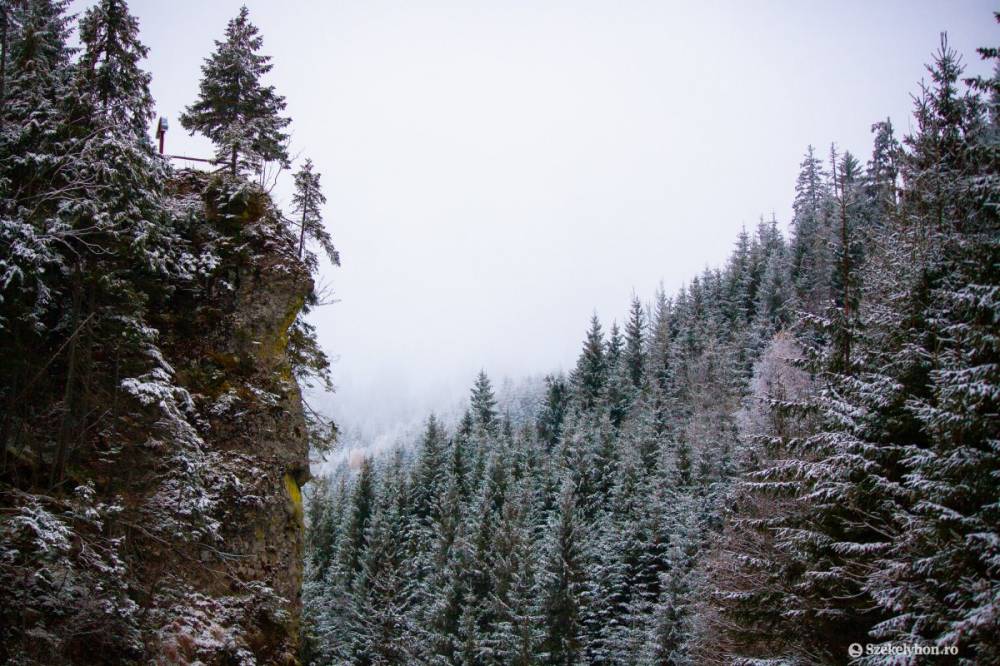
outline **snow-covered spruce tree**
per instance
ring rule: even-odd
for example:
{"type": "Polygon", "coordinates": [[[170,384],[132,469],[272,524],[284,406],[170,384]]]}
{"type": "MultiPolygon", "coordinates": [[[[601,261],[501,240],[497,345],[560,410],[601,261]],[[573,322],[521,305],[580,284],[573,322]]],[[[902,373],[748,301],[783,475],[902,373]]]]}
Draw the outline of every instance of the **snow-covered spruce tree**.
{"type": "Polygon", "coordinates": [[[899,161],[901,153],[901,147],[895,135],[891,120],[887,119],[874,124],[871,129],[874,135],[872,157],[867,165],[864,192],[867,212],[871,217],[874,226],[878,226],[890,216],[895,214],[898,204],[899,161]]]}
{"type": "Polygon", "coordinates": [[[624,362],[625,370],[635,392],[634,400],[638,398],[647,378],[645,370],[646,363],[647,317],[639,298],[634,295],[630,305],[628,318],[625,329],[625,341],[624,362]]]}
{"type": "Polygon", "coordinates": [[[303,642],[301,654],[305,664],[323,663],[346,658],[351,644],[351,614],[354,604],[350,589],[354,576],[350,574],[342,554],[345,547],[351,513],[353,483],[358,479],[348,469],[342,468],[330,478],[329,483],[321,482],[313,494],[315,502],[327,504],[322,511],[315,511],[317,504],[311,504],[310,525],[307,533],[306,574],[302,589],[303,603],[303,642]],[[321,495],[324,486],[327,491],[326,499],[321,495]]]}
{"type": "Polygon", "coordinates": [[[558,503],[547,524],[543,548],[543,559],[539,580],[542,603],[540,609],[544,634],[538,655],[543,664],[570,666],[579,662],[584,654],[582,612],[585,563],[583,558],[584,526],[577,504],[577,495],[571,481],[567,479],[560,490],[558,503]]]}
{"type": "Polygon", "coordinates": [[[613,487],[596,512],[586,545],[587,553],[586,601],[583,622],[586,630],[588,659],[593,663],[620,663],[639,653],[647,631],[647,623],[652,617],[652,605],[658,593],[658,577],[662,569],[658,560],[659,525],[649,519],[655,514],[654,500],[657,481],[648,476],[638,443],[634,438],[626,437],[619,441],[621,462],[606,474],[613,487]]]}
{"type": "Polygon", "coordinates": [[[34,2],[10,3],[5,8],[4,14],[7,24],[7,46],[4,96],[2,110],[2,136],[5,143],[5,154],[16,159],[13,163],[25,168],[32,164],[31,155],[20,155],[16,148],[32,141],[37,148],[47,144],[51,151],[60,137],[55,127],[64,121],[64,109],[62,105],[66,98],[66,87],[72,72],[71,59],[75,51],[67,44],[73,18],[66,14],[69,2],[62,0],[39,0],[34,2]]]}
{"type": "Polygon", "coordinates": [[[580,357],[570,379],[578,405],[585,410],[593,409],[598,403],[599,398],[607,380],[607,371],[605,355],[605,345],[602,327],[596,312],[591,318],[591,323],[584,342],[584,350],[580,357]]]}
{"type": "Polygon", "coordinates": [[[757,286],[755,282],[752,261],[754,251],[750,234],[743,227],[738,235],[735,249],[730,256],[728,264],[725,269],[724,290],[722,310],[731,332],[744,331],[753,307],[757,286]]]}
{"type": "Polygon", "coordinates": [[[136,265],[136,270],[187,278],[189,269],[180,256],[184,243],[172,233],[170,216],[163,196],[168,167],[154,152],[146,130],[153,115],[153,100],[149,90],[150,75],[138,66],[149,50],[139,40],[137,19],[130,15],[125,0],[104,0],[87,10],[80,21],[81,56],[76,68],[72,109],[78,158],[71,166],[74,178],[88,184],[86,195],[90,208],[81,203],[78,209],[69,209],[73,214],[92,220],[94,238],[117,237],[128,260],[136,265]]]}
{"type": "Polygon", "coordinates": [[[328,615],[327,603],[331,601],[330,585],[334,576],[330,576],[331,568],[337,566],[336,557],[342,535],[347,496],[346,489],[347,479],[345,473],[335,477],[321,477],[314,480],[309,489],[307,513],[310,519],[306,531],[305,566],[302,595],[303,599],[303,614],[301,630],[301,648],[303,663],[312,663],[320,658],[323,641],[320,637],[320,628],[328,615]]]}
{"type": "Polygon", "coordinates": [[[64,107],[69,88],[72,52],[67,43],[71,20],[65,14],[67,2],[36,2],[6,6],[8,45],[5,98],[0,119],[0,245],[6,249],[0,256],[0,373],[3,377],[3,415],[0,425],[6,461],[8,439],[41,412],[38,396],[52,394],[59,389],[58,371],[32,379],[45,362],[55,329],[60,327],[60,307],[66,300],[69,289],[67,277],[69,262],[63,240],[76,233],[60,212],[57,192],[68,184],[59,169],[63,161],[69,130],[64,107]]]}
{"type": "Polygon", "coordinates": [[[216,51],[206,59],[203,66],[198,98],[181,116],[181,125],[192,133],[199,132],[215,142],[218,159],[228,162],[234,177],[240,169],[250,169],[263,177],[267,162],[276,162],[282,168],[287,167],[289,159],[287,149],[288,136],[284,131],[291,120],[280,115],[286,105],[284,98],[276,93],[273,86],[264,85],[261,78],[273,69],[269,58],[259,53],[262,42],[258,29],[250,22],[248,9],[244,5],[236,17],[227,24],[224,41],[216,41],[216,51]]]}
{"type": "Polygon", "coordinates": [[[352,593],[354,606],[351,612],[352,655],[356,663],[393,664],[413,663],[415,652],[412,638],[414,631],[409,627],[411,595],[405,576],[407,501],[407,484],[399,450],[392,458],[381,476],[377,506],[373,508],[371,522],[367,530],[366,544],[360,563],[360,569],[353,582],[352,593]]]}
{"type": "Polygon", "coordinates": [[[537,663],[536,657],[542,637],[537,580],[537,561],[533,536],[533,498],[530,491],[530,485],[525,483],[516,491],[518,496],[505,504],[503,518],[498,532],[495,565],[501,573],[498,582],[496,594],[492,600],[497,620],[494,631],[485,641],[497,662],[517,666],[527,666],[537,663]]]}
{"type": "Polygon", "coordinates": [[[798,308],[804,311],[815,313],[823,309],[829,297],[827,286],[831,262],[829,254],[830,236],[830,218],[829,186],[821,161],[816,155],[813,147],[809,146],[800,167],[800,171],[796,185],[793,209],[790,267],[798,308]]]}
{"type": "Polygon", "coordinates": [[[77,433],[101,427],[83,413],[107,420],[116,416],[92,409],[118,388],[107,383],[110,376],[144,371],[149,364],[134,359],[146,354],[149,342],[142,311],[151,294],[158,291],[157,278],[182,278],[179,243],[173,243],[162,193],[166,169],[155,157],[144,130],[151,113],[148,75],[137,66],[146,49],[138,40],[137,25],[123,3],[106,2],[87,11],[81,23],[81,62],[71,65],[65,44],[67,23],[62,3],[30,2],[11,11],[20,29],[11,46],[11,89],[19,100],[5,107],[3,139],[14,152],[4,161],[9,195],[4,206],[15,219],[5,227],[15,249],[7,268],[6,287],[14,280],[28,287],[18,298],[5,299],[8,306],[27,305],[22,298],[34,299],[30,316],[37,318],[34,335],[64,339],[67,353],[50,375],[66,374],[62,400],[64,409],[50,481],[59,482],[70,448],[80,448],[84,443],[69,441],[77,433]],[[112,353],[97,353],[101,340],[117,341],[112,353]],[[54,306],[56,293],[65,305],[61,312],[40,310],[54,306]],[[35,267],[17,266],[18,258],[30,256],[35,267]],[[26,196],[33,202],[26,208],[17,203],[26,196]]]}
{"type": "MultiPolygon", "coordinates": [[[[812,387],[807,373],[794,366],[802,353],[789,334],[781,334],[774,340],[755,367],[751,398],[743,419],[743,438],[756,438],[757,446],[748,446],[742,463],[745,474],[732,490],[727,501],[729,508],[726,522],[699,566],[704,570],[701,587],[696,591],[693,631],[686,645],[694,663],[722,664],[745,659],[785,659],[792,664],[801,653],[802,635],[788,611],[798,607],[794,587],[804,556],[798,549],[784,549],[781,537],[788,530],[796,529],[804,512],[797,498],[798,490],[789,443],[808,431],[809,420],[792,410],[774,408],[797,405],[809,395],[812,387]]],[[[670,642],[667,654],[679,648],[670,642]]]]}
{"type": "MultiPolygon", "coordinates": [[[[1000,223],[994,206],[999,193],[996,157],[998,146],[997,103],[998,79],[978,80],[972,92],[960,92],[961,60],[944,39],[930,71],[932,82],[917,100],[915,134],[907,139],[908,150],[903,162],[904,212],[918,231],[913,239],[925,258],[918,278],[924,288],[913,291],[920,318],[912,320],[911,344],[919,349],[927,369],[926,386],[910,386],[907,406],[921,426],[927,440],[908,442],[904,460],[908,507],[903,519],[906,526],[884,581],[875,590],[892,617],[876,629],[883,638],[958,647],[961,663],[1000,663],[995,637],[1000,629],[1000,570],[997,566],[998,523],[995,482],[1000,472],[998,402],[1000,398],[1000,354],[995,333],[1000,312],[997,295],[1000,290],[1000,223]],[[986,94],[985,100],[975,93],[977,88],[986,94]]],[[[995,60],[996,51],[984,50],[984,55],[995,60]]]]}
{"type": "Polygon", "coordinates": [[[760,254],[758,258],[760,277],[754,305],[754,317],[750,328],[748,344],[755,358],[759,357],[764,349],[777,332],[787,327],[790,322],[793,293],[788,268],[788,249],[774,219],[767,223],[763,222],[758,226],[756,239],[760,254]]]}
{"type": "MultiPolygon", "coordinates": [[[[884,400],[890,396],[879,370],[881,357],[892,348],[874,304],[880,299],[885,280],[866,280],[866,244],[886,237],[886,229],[894,227],[896,220],[878,220],[865,208],[858,165],[847,152],[840,161],[831,161],[831,187],[835,207],[832,249],[834,264],[828,285],[833,299],[823,316],[805,319],[799,342],[808,357],[807,366],[818,381],[812,396],[805,404],[814,413],[813,432],[792,443],[798,466],[799,497],[807,513],[797,522],[797,531],[789,531],[781,539],[805,555],[801,577],[795,589],[800,617],[806,618],[811,631],[802,634],[805,654],[823,655],[833,662],[841,658],[850,643],[869,641],[872,626],[884,617],[872,598],[869,580],[888,551],[898,528],[894,516],[899,498],[899,447],[884,412],[884,400]]],[[[883,148],[876,145],[875,161],[883,148]]]]}
{"type": "Polygon", "coordinates": [[[463,619],[471,619],[469,605],[475,601],[469,596],[471,548],[466,533],[468,525],[462,516],[466,506],[453,468],[447,476],[446,485],[439,499],[438,518],[431,525],[433,539],[429,542],[425,557],[430,565],[424,567],[428,574],[419,585],[416,618],[422,633],[421,653],[426,661],[437,664],[459,663],[463,645],[477,638],[466,634],[468,630],[474,631],[474,626],[463,625],[463,619]]]}
{"type": "MultiPolygon", "coordinates": [[[[292,219],[284,222],[288,230],[297,234],[297,258],[314,274],[318,269],[318,258],[311,248],[312,244],[317,244],[333,266],[340,266],[339,253],[323,223],[322,208],[326,201],[320,186],[320,174],[313,170],[313,163],[307,159],[294,178],[294,191],[292,197],[292,219]]],[[[319,304],[321,296],[315,288],[307,295],[299,317],[294,321],[288,333],[288,350],[293,359],[296,378],[302,386],[311,387],[318,383],[328,392],[335,390],[329,379],[330,360],[317,343],[315,328],[305,317],[319,304]]],[[[307,427],[312,448],[320,452],[329,450],[337,436],[336,426],[308,403],[304,402],[307,427]]]]}
{"type": "Polygon", "coordinates": [[[432,413],[427,420],[425,429],[419,447],[413,472],[413,481],[410,486],[412,514],[417,526],[426,527],[439,518],[438,512],[440,508],[439,501],[446,484],[447,458],[446,436],[436,416],[432,413]]]}
{"type": "Polygon", "coordinates": [[[124,0],[103,0],[87,10],[80,21],[80,39],[84,46],[78,65],[78,75],[81,81],[80,92],[92,97],[91,103],[94,111],[102,115],[109,124],[128,129],[137,135],[145,135],[152,114],[153,100],[149,90],[150,75],[138,67],[149,51],[138,39],[139,23],[129,12],[127,4],[124,0]]]}
{"type": "Polygon", "coordinates": [[[658,594],[655,598],[655,607],[651,609],[645,619],[646,633],[641,644],[633,647],[632,652],[642,656],[642,663],[671,666],[694,663],[689,654],[692,641],[692,607],[697,603],[692,593],[704,589],[704,581],[698,581],[696,576],[704,574],[695,568],[703,554],[701,550],[707,526],[701,515],[701,501],[682,489],[660,485],[655,495],[659,521],[667,538],[659,546],[658,559],[661,563],[659,569],[658,594]]]}
{"type": "MultiPolygon", "coordinates": [[[[508,451],[502,446],[490,453],[483,481],[469,511],[468,533],[471,547],[470,551],[469,590],[475,603],[469,604],[476,639],[475,662],[487,664],[503,663],[493,639],[499,631],[499,623],[506,619],[506,601],[514,572],[508,551],[511,533],[500,535],[505,526],[503,518],[509,487],[507,468],[508,451]]],[[[513,526],[507,524],[506,529],[510,530],[513,526]]]]}
{"type": "Polygon", "coordinates": [[[470,407],[475,427],[482,433],[494,434],[498,431],[499,423],[496,408],[496,400],[491,382],[485,371],[481,370],[471,391],[470,407]]]}
{"type": "Polygon", "coordinates": [[[894,501],[893,480],[889,475],[894,451],[872,414],[867,381],[857,378],[859,360],[867,346],[859,334],[858,309],[861,303],[858,246],[863,220],[858,207],[857,166],[852,160],[834,160],[830,171],[838,181],[830,187],[839,210],[840,233],[830,238],[829,256],[835,258],[834,273],[817,277],[813,286],[835,297],[822,314],[807,315],[799,323],[796,343],[775,343],[757,371],[756,392],[769,416],[748,434],[769,437],[761,447],[751,447],[747,479],[736,486],[734,498],[737,509],[709,562],[709,580],[718,579],[717,608],[701,611],[706,622],[726,627],[725,651],[734,656],[768,659],[796,659],[827,663],[839,663],[849,643],[866,641],[870,629],[881,617],[865,585],[878,557],[886,551],[894,501]],[[799,366],[820,381],[803,392],[803,378],[781,368],[780,352],[789,356],[791,366],[799,366]],[[733,581],[722,572],[727,565],[737,571],[733,581]]]}
{"type": "Polygon", "coordinates": [[[360,572],[363,559],[369,539],[369,526],[375,506],[376,494],[376,482],[374,465],[370,458],[366,458],[362,463],[358,478],[352,490],[348,519],[340,553],[341,566],[345,575],[351,580],[360,572]]]}
{"type": "Polygon", "coordinates": [[[607,406],[608,413],[611,423],[615,428],[619,428],[630,413],[635,395],[635,390],[631,383],[625,364],[624,343],[618,324],[613,321],[606,347],[607,382],[603,390],[602,400],[607,406]]]}
{"type": "Polygon", "coordinates": [[[832,245],[833,264],[830,285],[833,298],[832,307],[827,310],[827,317],[833,321],[832,343],[836,349],[831,369],[847,371],[851,364],[851,344],[857,333],[860,286],[859,275],[864,256],[865,219],[863,205],[860,165],[850,152],[845,152],[838,163],[834,153],[831,164],[833,197],[835,206],[834,239],[832,245]]]}
{"type": "Polygon", "coordinates": [[[69,231],[58,213],[58,203],[52,193],[66,183],[58,172],[68,130],[64,106],[72,70],[70,59],[73,52],[67,42],[70,30],[70,18],[66,14],[67,2],[39,2],[11,4],[4,9],[8,30],[8,48],[5,77],[5,97],[0,120],[0,184],[3,243],[9,251],[0,256],[0,284],[3,288],[3,310],[0,321],[5,330],[15,331],[23,321],[25,331],[47,328],[52,322],[47,318],[64,287],[55,280],[60,275],[64,259],[58,238],[69,231]]]}
{"type": "Polygon", "coordinates": [[[314,171],[314,165],[310,159],[306,159],[294,178],[295,189],[292,198],[293,223],[299,226],[299,241],[298,250],[299,258],[314,264],[316,260],[305,254],[307,241],[314,242],[319,245],[330,262],[335,265],[340,265],[339,253],[336,249],[329,233],[323,223],[322,207],[327,202],[320,185],[321,174],[314,171]]]}
{"type": "Polygon", "coordinates": [[[560,439],[569,401],[569,386],[562,375],[550,375],[545,377],[546,391],[542,409],[536,420],[538,436],[548,449],[554,447],[560,439]]]}

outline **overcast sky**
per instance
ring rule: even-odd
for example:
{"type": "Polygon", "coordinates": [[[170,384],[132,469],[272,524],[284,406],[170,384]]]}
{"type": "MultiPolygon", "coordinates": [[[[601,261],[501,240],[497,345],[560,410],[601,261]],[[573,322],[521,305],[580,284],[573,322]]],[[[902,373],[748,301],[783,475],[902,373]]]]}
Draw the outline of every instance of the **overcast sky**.
{"type": "MultiPolygon", "coordinates": [[[[868,160],[871,123],[890,115],[901,134],[910,128],[911,98],[943,30],[974,71],[982,71],[973,48],[998,41],[992,2],[542,2],[421,2],[257,0],[246,3],[275,65],[270,80],[287,99],[295,154],[311,157],[321,172],[328,203],[324,216],[342,256],[343,267],[322,273],[340,300],[315,314],[321,342],[333,359],[338,393],[327,404],[343,425],[375,431],[451,406],[465,395],[480,367],[497,380],[571,368],[593,311],[606,322],[622,318],[633,291],[647,301],[661,281],[670,293],[705,267],[723,262],[740,227],[773,212],[787,226],[798,163],[810,142],[825,156],[832,141],[868,160]]],[[[169,118],[168,152],[209,156],[208,143],[183,133],[177,115],[196,98],[201,63],[242,3],[218,0],[132,0],[131,7],[140,19],[159,113],[169,118]]],[[[287,205],[289,177],[275,192],[287,205]]]]}

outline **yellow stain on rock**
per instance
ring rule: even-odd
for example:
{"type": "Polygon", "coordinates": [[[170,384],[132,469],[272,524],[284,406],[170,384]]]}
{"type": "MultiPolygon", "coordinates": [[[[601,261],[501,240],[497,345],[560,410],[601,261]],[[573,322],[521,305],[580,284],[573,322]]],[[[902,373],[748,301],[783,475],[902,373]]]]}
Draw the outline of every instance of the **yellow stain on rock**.
{"type": "Polygon", "coordinates": [[[270,360],[279,359],[285,352],[289,343],[290,329],[304,305],[305,301],[304,296],[299,296],[294,299],[282,320],[278,323],[273,332],[268,334],[269,340],[265,340],[263,344],[264,348],[261,357],[270,360]]]}
{"type": "Polygon", "coordinates": [[[303,505],[301,491],[295,479],[289,474],[285,472],[284,479],[285,486],[290,500],[293,506],[293,514],[297,523],[301,526],[304,518],[303,505]]]}
{"type": "Polygon", "coordinates": [[[278,335],[276,350],[279,354],[284,352],[287,347],[289,340],[289,332],[299,313],[304,306],[305,302],[304,296],[299,296],[294,300],[283,321],[279,324],[278,335]]]}

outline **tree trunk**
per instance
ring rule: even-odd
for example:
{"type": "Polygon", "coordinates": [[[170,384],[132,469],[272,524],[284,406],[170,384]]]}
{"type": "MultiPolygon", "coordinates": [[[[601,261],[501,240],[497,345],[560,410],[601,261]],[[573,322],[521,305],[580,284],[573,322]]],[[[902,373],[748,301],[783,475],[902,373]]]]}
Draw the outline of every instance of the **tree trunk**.
{"type": "Polygon", "coordinates": [[[69,330],[71,335],[69,346],[66,379],[63,398],[63,407],[65,411],[62,422],[55,459],[51,468],[50,481],[50,487],[54,488],[62,481],[70,443],[74,436],[76,409],[76,380],[78,360],[77,328],[82,304],[82,270],[78,261],[74,266],[71,309],[69,330]]]}
{"type": "Polygon", "coordinates": [[[6,66],[8,47],[9,20],[7,7],[0,7],[0,21],[2,21],[2,25],[0,25],[0,127],[3,126],[6,110],[6,66]]]}
{"type": "MultiPolygon", "coordinates": [[[[850,239],[846,206],[846,190],[843,171],[841,169],[839,186],[840,192],[841,234],[841,248],[842,254],[841,271],[844,324],[843,358],[843,367],[845,372],[849,369],[852,340],[852,334],[850,322],[851,315],[850,290],[851,263],[850,248],[850,239]]],[[[838,175],[835,161],[834,164],[833,174],[834,184],[834,193],[836,197],[838,175]]]]}
{"type": "Polygon", "coordinates": [[[304,192],[303,210],[300,228],[300,240],[298,256],[300,260],[303,256],[304,246],[304,241],[305,235],[307,214],[309,203],[308,191],[304,192]]]}

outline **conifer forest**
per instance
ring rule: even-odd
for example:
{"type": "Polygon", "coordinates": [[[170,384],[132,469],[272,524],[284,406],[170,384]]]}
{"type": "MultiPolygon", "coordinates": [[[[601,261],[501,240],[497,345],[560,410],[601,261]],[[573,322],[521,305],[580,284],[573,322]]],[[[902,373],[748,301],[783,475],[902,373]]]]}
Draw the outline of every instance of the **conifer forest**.
{"type": "Polygon", "coordinates": [[[470,379],[461,414],[426,413],[417,434],[395,445],[339,457],[338,427],[314,398],[331,389],[332,350],[324,350],[312,312],[332,301],[319,278],[341,263],[334,201],[310,152],[311,137],[294,133],[263,36],[247,7],[236,10],[191,78],[199,87],[176,121],[215,149],[193,166],[162,152],[140,24],[124,0],[0,0],[0,662],[5,664],[622,665],[1000,664],[1000,48],[960,54],[945,36],[927,46],[925,78],[914,82],[908,130],[886,118],[870,118],[870,152],[856,155],[837,146],[802,146],[796,181],[787,183],[792,219],[767,216],[735,237],[725,264],[691,275],[682,287],[622,303],[623,321],[592,316],[573,366],[562,372],[546,367],[508,392],[486,368],[470,379]],[[272,193],[283,177],[290,196],[272,193]]]}

